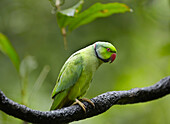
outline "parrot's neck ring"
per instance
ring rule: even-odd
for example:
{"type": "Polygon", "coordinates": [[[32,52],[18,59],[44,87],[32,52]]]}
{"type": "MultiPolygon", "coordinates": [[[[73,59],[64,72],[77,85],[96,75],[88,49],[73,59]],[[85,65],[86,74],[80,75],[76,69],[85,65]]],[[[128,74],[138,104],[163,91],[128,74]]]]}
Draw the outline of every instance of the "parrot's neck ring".
{"type": "Polygon", "coordinates": [[[98,59],[102,60],[104,62],[109,62],[110,60],[110,58],[106,59],[101,58],[98,54],[97,51],[97,45],[95,43],[94,47],[95,53],[98,59]]]}

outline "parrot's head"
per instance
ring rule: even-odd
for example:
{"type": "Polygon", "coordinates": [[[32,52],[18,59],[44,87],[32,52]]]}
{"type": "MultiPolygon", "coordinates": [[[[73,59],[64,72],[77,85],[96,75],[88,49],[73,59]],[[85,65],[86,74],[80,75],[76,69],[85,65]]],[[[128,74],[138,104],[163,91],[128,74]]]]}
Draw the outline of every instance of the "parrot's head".
{"type": "Polygon", "coordinates": [[[94,45],[95,55],[96,53],[97,58],[106,63],[106,62],[110,62],[111,63],[115,60],[116,56],[116,51],[117,53],[116,49],[111,43],[98,41],[99,42],[95,42],[94,45]]]}

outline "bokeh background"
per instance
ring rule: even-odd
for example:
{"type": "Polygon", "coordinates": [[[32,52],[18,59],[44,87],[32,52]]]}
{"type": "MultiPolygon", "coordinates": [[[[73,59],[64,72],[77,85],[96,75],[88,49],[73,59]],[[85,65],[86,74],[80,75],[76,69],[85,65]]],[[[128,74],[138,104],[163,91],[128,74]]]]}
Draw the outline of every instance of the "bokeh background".
{"type": "MultiPolygon", "coordinates": [[[[106,3],[111,2],[121,2],[126,4],[133,9],[132,13],[128,12],[124,14],[118,14],[105,18],[98,19],[91,23],[80,27],[72,32],[69,33],[67,37],[69,49],[65,52],[63,44],[63,39],[56,21],[56,16],[52,12],[52,7],[48,0],[0,0],[0,31],[7,36],[18,53],[21,60],[31,55],[30,66],[34,66],[32,71],[28,76],[28,85],[26,93],[26,102],[28,107],[43,111],[49,110],[52,101],[50,96],[61,67],[69,56],[76,51],[98,40],[104,40],[109,41],[116,46],[118,52],[117,57],[113,64],[105,64],[100,67],[96,73],[94,79],[88,92],[86,95],[87,98],[91,98],[108,91],[119,90],[128,90],[137,87],[144,87],[152,85],[164,77],[170,75],[170,34],[169,27],[170,17],[169,0],[109,0],[95,0],[91,1],[86,0],[83,6],[83,10],[98,2],[106,3]],[[32,90],[37,79],[42,70],[45,66],[51,68],[45,80],[39,89],[32,93],[32,90]]],[[[135,123],[142,124],[166,124],[170,123],[170,96],[165,97],[151,102],[127,105],[118,105],[114,106],[101,115],[73,123],[74,124],[104,124],[131,124],[135,123]]],[[[0,88],[8,97],[21,104],[21,92],[20,79],[15,68],[9,59],[9,58],[0,52],[0,88]]],[[[21,120],[11,117],[0,111],[0,124],[17,124],[22,122],[21,120]]],[[[78,0],[66,1],[63,7],[66,8],[75,4],[78,0]]]]}

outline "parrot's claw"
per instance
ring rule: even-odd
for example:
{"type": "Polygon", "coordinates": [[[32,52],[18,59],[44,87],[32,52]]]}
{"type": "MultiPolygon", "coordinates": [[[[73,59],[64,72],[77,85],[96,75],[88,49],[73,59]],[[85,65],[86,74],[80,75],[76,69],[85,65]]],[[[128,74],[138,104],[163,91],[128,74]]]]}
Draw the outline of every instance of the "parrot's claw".
{"type": "Polygon", "coordinates": [[[71,105],[79,104],[86,114],[86,110],[85,106],[81,101],[86,101],[86,102],[90,103],[95,109],[95,104],[89,99],[85,98],[81,98],[83,99],[79,99],[81,100],[80,102],[78,99],[75,99],[75,102],[71,105]]]}
{"type": "Polygon", "coordinates": [[[86,109],[84,104],[80,101],[77,99],[75,99],[75,102],[71,105],[74,105],[78,103],[84,111],[86,114],[86,109]]]}
{"type": "Polygon", "coordinates": [[[95,108],[95,104],[89,99],[85,98],[80,99],[83,101],[85,101],[89,103],[94,107],[92,108],[95,108]]]}

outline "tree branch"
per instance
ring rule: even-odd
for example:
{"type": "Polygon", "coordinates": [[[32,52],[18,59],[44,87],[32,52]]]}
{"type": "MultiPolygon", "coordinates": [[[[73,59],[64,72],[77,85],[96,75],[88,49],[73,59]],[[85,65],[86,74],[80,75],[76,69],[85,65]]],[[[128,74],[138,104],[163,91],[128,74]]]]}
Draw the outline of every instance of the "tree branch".
{"type": "Polygon", "coordinates": [[[85,104],[87,112],[85,113],[79,105],[75,105],[56,110],[52,111],[47,111],[43,112],[41,111],[33,110],[23,105],[21,105],[11,100],[5,96],[1,90],[0,91],[0,110],[1,110],[7,114],[8,114],[26,121],[34,123],[66,123],[91,117],[102,113],[109,109],[112,106],[118,104],[129,104],[143,102],[154,100],[164,96],[170,93],[170,76],[168,76],[157,83],[151,86],[142,88],[136,88],[126,91],[113,91],[102,94],[96,97],[91,99],[91,101],[95,103],[95,108],[90,104],[86,102],[82,102],[85,104]]]}

